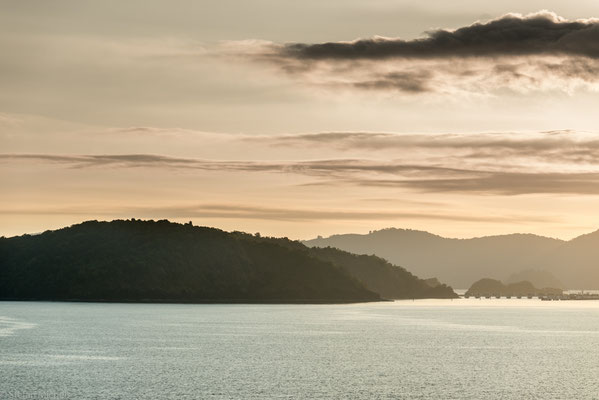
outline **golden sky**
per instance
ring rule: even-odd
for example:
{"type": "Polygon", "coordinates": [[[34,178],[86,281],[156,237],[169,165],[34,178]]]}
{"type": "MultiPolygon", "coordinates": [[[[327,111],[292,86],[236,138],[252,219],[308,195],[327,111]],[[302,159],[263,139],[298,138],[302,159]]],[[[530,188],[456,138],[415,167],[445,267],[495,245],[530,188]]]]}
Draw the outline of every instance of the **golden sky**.
{"type": "Polygon", "coordinates": [[[409,1],[178,1],[176,7],[165,1],[74,1],[0,2],[0,236],[37,232],[91,219],[144,218],[172,220],[299,239],[392,227],[422,229],[454,238],[520,232],[567,238],[599,229],[599,145],[596,110],[599,92],[599,4],[594,1],[526,1],[483,2],[409,1]]]}

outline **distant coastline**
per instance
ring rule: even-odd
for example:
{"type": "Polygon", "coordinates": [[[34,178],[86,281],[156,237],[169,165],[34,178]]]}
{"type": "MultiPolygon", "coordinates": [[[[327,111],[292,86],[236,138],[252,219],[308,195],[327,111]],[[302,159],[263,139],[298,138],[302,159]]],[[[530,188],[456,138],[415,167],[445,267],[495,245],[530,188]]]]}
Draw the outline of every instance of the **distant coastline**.
{"type": "Polygon", "coordinates": [[[195,304],[199,305],[204,304],[221,304],[225,305],[230,304],[243,305],[270,304],[274,305],[279,304],[283,305],[300,304],[352,304],[382,302],[391,302],[401,300],[410,300],[408,299],[387,299],[363,300],[331,299],[268,299],[264,300],[246,299],[217,299],[213,300],[207,299],[188,300],[166,299],[60,299],[56,300],[29,298],[0,298],[0,302],[38,302],[61,303],[72,303],[125,304],[187,304],[191,305],[195,304]]]}

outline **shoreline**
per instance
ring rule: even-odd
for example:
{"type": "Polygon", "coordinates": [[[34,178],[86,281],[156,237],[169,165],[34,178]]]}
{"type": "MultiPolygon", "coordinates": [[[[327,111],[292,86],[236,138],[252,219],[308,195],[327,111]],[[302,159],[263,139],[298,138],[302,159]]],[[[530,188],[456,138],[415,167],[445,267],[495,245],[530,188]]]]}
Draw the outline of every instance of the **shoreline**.
{"type": "MultiPolygon", "coordinates": [[[[395,299],[382,299],[370,300],[364,299],[356,300],[334,299],[271,299],[267,300],[245,299],[194,299],[190,300],[172,299],[116,299],[112,300],[102,299],[51,299],[29,298],[1,298],[0,303],[5,302],[40,302],[63,303],[87,303],[110,304],[207,304],[246,304],[250,305],[263,304],[350,304],[382,302],[391,302],[395,299]]],[[[399,300],[412,300],[410,299],[396,299],[399,300]]]]}

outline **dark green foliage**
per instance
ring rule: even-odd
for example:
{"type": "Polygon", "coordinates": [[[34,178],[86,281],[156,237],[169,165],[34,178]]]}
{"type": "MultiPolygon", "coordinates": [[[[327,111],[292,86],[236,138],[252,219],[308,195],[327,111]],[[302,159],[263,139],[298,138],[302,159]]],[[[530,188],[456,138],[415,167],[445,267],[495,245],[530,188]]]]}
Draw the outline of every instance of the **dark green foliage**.
{"type": "Polygon", "coordinates": [[[433,287],[402,268],[394,266],[375,256],[358,256],[332,248],[308,248],[298,241],[236,232],[228,233],[217,229],[172,223],[168,221],[117,220],[110,222],[91,221],[47,233],[0,239],[0,299],[135,301],[232,302],[342,302],[416,298],[456,298],[455,292],[443,284],[433,287]]]}
{"type": "Polygon", "coordinates": [[[326,248],[311,248],[310,252],[321,260],[329,261],[344,268],[353,276],[364,284],[370,290],[377,292],[383,297],[389,299],[434,298],[454,298],[458,297],[450,287],[440,284],[434,286],[415,276],[403,268],[393,265],[378,257],[370,255],[357,255],[327,246],[326,248]]]}
{"type": "Polygon", "coordinates": [[[177,224],[164,221],[117,220],[112,222],[91,221],[55,231],[48,231],[42,234],[0,239],[0,299],[141,301],[180,301],[199,302],[203,301],[298,302],[372,301],[380,299],[378,295],[370,291],[340,268],[330,263],[312,257],[304,246],[297,242],[256,237],[240,233],[228,233],[217,229],[177,224]]]}

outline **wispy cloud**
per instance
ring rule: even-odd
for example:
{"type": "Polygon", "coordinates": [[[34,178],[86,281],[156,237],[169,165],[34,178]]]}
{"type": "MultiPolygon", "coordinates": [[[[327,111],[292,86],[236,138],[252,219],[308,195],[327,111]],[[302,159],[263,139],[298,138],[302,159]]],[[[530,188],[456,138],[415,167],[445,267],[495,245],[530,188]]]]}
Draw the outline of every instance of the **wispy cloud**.
{"type": "Polygon", "coordinates": [[[400,160],[380,161],[360,159],[340,159],[305,161],[216,161],[142,154],[118,155],[55,155],[33,154],[3,154],[0,159],[5,162],[29,162],[54,163],[68,167],[82,169],[95,167],[130,168],[192,169],[217,173],[225,171],[244,173],[283,173],[300,175],[317,178],[312,184],[333,186],[338,185],[373,186],[402,188],[425,192],[455,192],[479,194],[515,195],[545,193],[560,194],[580,194],[595,195],[599,194],[599,172],[562,171],[558,172],[537,169],[537,170],[521,168],[517,170],[512,166],[507,166],[512,170],[507,170],[500,165],[490,167],[460,168],[441,165],[404,163],[400,160]]]}
{"type": "Polygon", "coordinates": [[[435,178],[423,179],[400,179],[396,180],[390,179],[383,180],[379,179],[371,179],[353,180],[354,184],[373,187],[398,187],[409,188],[426,192],[447,193],[449,192],[503,195],[546,194],[564,194],[599,195],[599,173],[526,173],[474,172],[472,177],[435,178]]]}
{"type": "Polygon", "coordinates": [[[584,165],[599,168],[599,137],[592,133],[568,131],[553,131],[551,132],[523,133],[521,132],[493,133],[443,134],[403,134],[368,132],[329,132],[310,134],[259,136],[243,140],[279,147],[312,148],[316,146],[344,151],[361,150],[379,151],[384,150],[407,153],[417,150],[425,151],[430,157],[457,157],[461,159],[492,160],[500,159],[504,165],[512,163],[518,166],[526,159],[562,167],[564,163],[584,165]]]}
{"type": "Polygon", "coordinates": [[[404,164],[391,161],[378,161],[359,159],[332,159],[305,161],[234,161],[208,160],[174,157],[151,154],[92,155],[59,155],[37,154],[0,154],[0,161],[26,161],[55,163],[74,168],[107,167],[130,168],[170,168],[193,169],[212,171],[267,172],[284,172],[301,174],[313,176],[334,176],[339,174],[366,173],[380,173],[410,175],[418,176],[432,172],[443,175],[467,171],[454,168],[430,165],[404,164]]]}

